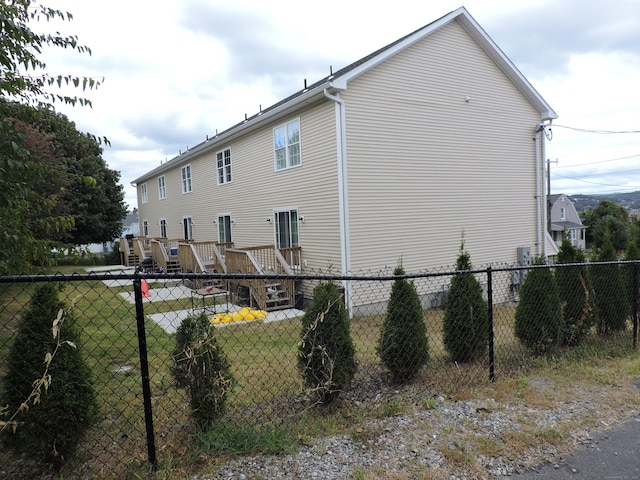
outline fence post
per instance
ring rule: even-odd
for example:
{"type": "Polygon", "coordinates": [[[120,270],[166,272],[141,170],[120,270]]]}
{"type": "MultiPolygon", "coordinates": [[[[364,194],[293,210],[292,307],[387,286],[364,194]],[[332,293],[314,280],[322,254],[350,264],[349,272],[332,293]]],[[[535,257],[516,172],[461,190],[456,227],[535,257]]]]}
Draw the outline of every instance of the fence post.
{"type": "Polygon", "coordinates": [[[154,431],[152,409],[149,370],[147,351],[144,311],[142,295],[142,280],[137,274],[133,281],[135,300],[137,331],[138,340],[143,397],[147,441],[148,457],[150,463],[155,471],[157,465],[154,431]]]}
{"type": "Polygon", "coordinates": [[[639,296],[638,273],[638,263],[634,262],[632,266],[632,284],[633,292],[632,296],[633,308],[633,349],[636,350],[637,346],[638,335],[639,319],[639,296]]]}
{"type": "Polygon", "coordinates": [[[489,332],[488,330],[489,346],[489,377],[491,382],[495,381],[495,371],[494,334],[493,307],[493,298],[492,275],[492,268],[490,265],[487,269],[487,298],[488,320],[488,324],[489,332]]]}

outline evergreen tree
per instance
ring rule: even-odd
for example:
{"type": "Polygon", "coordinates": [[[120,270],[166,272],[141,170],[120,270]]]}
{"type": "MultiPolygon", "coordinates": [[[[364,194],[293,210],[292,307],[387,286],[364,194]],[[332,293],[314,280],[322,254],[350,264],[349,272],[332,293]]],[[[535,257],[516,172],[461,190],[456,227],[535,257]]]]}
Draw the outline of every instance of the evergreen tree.
{"type": "MultiPolygon", "coordinates": [[[[482,297],[482,287],[472,273],[457,273],[452,279],[450,289],[447,295],[443,328],[444,346],[454,362],[470,362],[482,357],[486,353],[488,345],[488,315],[487,304],[482,297]]],[[[456,263],[456,270],[462,272],[471,270],[472,266],[468,252],[464,251],[464,241],[460,248],[460,253],[456,263]]]]}
{"type": "Polygon", "coordinates": [[[617,258],[616,252],[608,232],[605,232],[602,249],[595,262],[591,267],[598,319],[598,331],[602,336],[626,329],[629,312],[629,305],[627,297],[627,291],[621,270],[617,264],[599,265],[598,262],[615,262],[617,258]]]}
{"type": "MultiPolygon", "coordinates": [[[[533,268],[527,274],[520,293],[520,301],[516,309],[515,322],[515,334],[522,343],[535,354],[542,354],[550,351],[559,344],[562,338],[563,328],[560,298],[557,284],[554,276],[550,268],[533,268]]],[[[534,265],[545,265],[544,259],[538,258],[534,260],[534,265]]]]}
{"type": "MultiPolygon", "coordinates": [[[[562,267],[557,268],[555,273],[559,291],[561,303],[563,307],[563,322],[564,326],[562,343],[567,346],[579,344],[583,338],[596,323],[595,297],[587,269],[584,265],[580,266],[562,267]]],[[[562,243],[557,259],[559,264],[576,264],[586,262],[583,252],[573,246],[569,240],[565,239],[562,243]]]]}
{"type": "Polygon", "coordinates": [[[0,404],[7,404],[10,412],[19,412],[15,418],[18,424],[13,434],[10,429],[5,431],[2,439],[5,446],[51,466],[57,470],[68,460],[82,440],[84,434],[97,419],[98,410],[91,372],[78,348],[79,342],[72,312],[58,298],[56,287],[52,284],[45,284],[35,292],[20,324],[16,338],[8,357],[7,372],[4,378],[4,394],[0,404]],[[65,313],[56,338],[52,334],[52,329],[61,309],[65,313]],[[46,382],[34,391],[34,382],[43,378],[46,382]],[[49,359],[47,376],[43,374],[49,359]],[[24,403],[28,404],[28,409],[19,408],[24,403]]]}
{"type": "Polygon", "coordinates": [[[343,389],[349,384],[355,372],[355,347],[352,340],[350,330],[350,321],[340,292],[335,284],[331,282],[319,284],[315,289],[311,306],[302,318],[301,339],[298,352],[298,366],[304,381],[305,386],[309,388],[320,403],[328,404],[335,400],[343,389]]]}
{"type": "Polygon", "coordinates": [[[401,383],[410,381],[416,377],[421,369],[429,360],[428,339],[426,335],[426,327],[421,302],[413,283],[403,277],[405,272],[400,264],[393,272],[398,277],[393,284],[379,343],[378,352],[384,365],[391,373],[392,381],[396,383],[401,383]]]}
{"type": "Polygon", "coordinates": [[[195,317],[187,317],[181,323],[176,333],[176,344],[173,354],[174,362],[172,373],[178,387],[187,389],[190,397],[192,416],[197,426],[203,430],[213,426],[214,422],[224,413],[228,396],[233,386],[234,381],[227,358],[214,336],[214,328],[205,314],[195,317]]]}

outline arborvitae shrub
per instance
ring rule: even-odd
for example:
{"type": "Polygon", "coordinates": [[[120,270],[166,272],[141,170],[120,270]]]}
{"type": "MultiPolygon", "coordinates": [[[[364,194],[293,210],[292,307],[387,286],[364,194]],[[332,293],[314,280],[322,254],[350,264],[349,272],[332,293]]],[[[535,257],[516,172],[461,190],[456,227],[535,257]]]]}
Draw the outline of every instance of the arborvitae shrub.
{"type": "Polygon", "coordinates": [[[87,430],[97,421],[98,409],[90,371],[80,350],[79,336],[74,323],[73,313],[58,297],[57,287],[52,284],[45,284],[34,293],[20,323],[15,341],[10,350],[7,363],[7,372],[3,380],[4,394],[0,404],[9,406],[9,414],[17,411],[22,403],[26,402],[29,408],[20,412],[15,418],[18,423],[15,433],[5,429],[2,440],[5,446],[58,470],[76,450],[87,430]],[[45,358],[48,352],[53,355],[48,371],[50,382],[47,388],[41,386],[39,401],[28,400],[34,388],[34,382],[42,378],[46,367],[45,358]],[[52,328],[61,308],[64,314],[57,339],[52,335],[52,328]]]}
{"type": "MultiPolygon", "coordinates": [[[[393,283],[390,297],[378,347],[378,352],[385,367],[389,370],[393,382],[398,383],[408,382],[415,378],[429,359],[428,339],[426,335],[426,327],[421,302],[413,283],[404,278],[397,278],[393,283]]],[[[405,273],[403,267],[398,265],[393,274],[402,277],[405,273]]]]}
{"type": "MultiPolygon", "coordinates": [[[[487,304],[482,297],[482,287],[473,274],[468,272],[457,274],[452,278],[450,288],[446,298],[443,328],[443,339],[445,347],[454,362],[471,362],[481,357],[486,353],[488,346],[488,317],[487,304]]],[[[470,255],[464,251],[464,244],[462,244],[456,266],[457,271],[467,271],[472,269],[470,255]]]]}
{"type": "MultiPolygon", "coordinates": [[[[578,345],[595,324],[597,320],[595,304],[595,297],[588,271],[585,266],[557,267],[555,275],[561,301],[563,316],[563,335],[562,344],[566,346],[573,346],[578,345]]],[[[564,239],[557,257],[558,264],[585,263],[585,257],[581,250],[575,248],[568,239],[564,239]]]]}
{"type": "Polygon", "coordinates": [[[176,333],[176,345],[173,353],[174,363],[171,371],[178,387],[187,389],[189,396],[193,419],[198,427],[203,430],[210,428],[219,417],[224,413],[228,396],[234,384],[234,379],[230,370],[230,364],[223,350],[217,342],[214,334],[215,330],[206,315],[202,314],[198,316],[185,318],[181,323],[176,333]]]}
{"type": "Polygon", "coordinates": [[[624,330],[627,325],[627,318],[629,314],[629,304],[627,298],[627,291],[621,270],[618,264],[598,265],[598,262],[614,262],[618,259],[607,229],[604,237],[602,250],[596,261],[591,266],[591,273],[595,294],[595,303],[597,308],[598,322],[598,331],[601,335],[605,335],[624,330]]]}
{"type": "MultiPolygon", "coordinates": [[[[562,338],[563,328],[561,306],[558,288],[555,278],[550,268],[534,268],[529,271],[526,276],[520,292],[520,301],[516,309],[515,322],[515,332],[518,339],[535,354],[542,354],[550,351],[559,344],[562,338]]],[[[536,258],[533,265],[544,265],[545,261],[541,258],[536,258]]]]}
{"type": "Polygon", "coordinates": [[[305,385],[318,402],[328,404],[335,400],[343,389],[349,384],[355,372],[355,347],[352,340],[350,330],[350,321],[340,292],[335,283],[329,282],[320,284],[315,288],[312,303],[302,319],[301,339],[298,350],[298,365],[305,385]]]}

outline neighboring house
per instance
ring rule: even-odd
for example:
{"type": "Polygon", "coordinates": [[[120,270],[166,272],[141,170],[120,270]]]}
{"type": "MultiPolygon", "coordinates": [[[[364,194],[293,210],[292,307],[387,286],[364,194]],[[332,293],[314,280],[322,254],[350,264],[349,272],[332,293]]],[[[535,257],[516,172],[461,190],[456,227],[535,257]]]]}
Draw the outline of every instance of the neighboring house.
{"type": "Polygon", "coordinates": [[[586,228],[582,223],[573,203],[565,194],[555,194],[548,197],[549,203],[549,231],[556,245],[560,246],[564,238],[569,240],[573,246],[584,250],[586,246],[585,236],[586,228]]]}
{"type": "Polygon", "coordinates": [[[558,116],[463,7],[330,75],[183,153],[131,182],[137,185],[141,235],[234,243],[235,248],[274,244],[278,247],[301,246],[300,271],[331,270],[346,273],[388,271],[401,261],[408,272],[455,264],[464,231],[464,244],[476,266],[491,262],[517,263],[517,248],[529,247],[533,255],[554,254],[557,250],[546,230],[547,204],[544,191],[544,125],[558,116]]]}

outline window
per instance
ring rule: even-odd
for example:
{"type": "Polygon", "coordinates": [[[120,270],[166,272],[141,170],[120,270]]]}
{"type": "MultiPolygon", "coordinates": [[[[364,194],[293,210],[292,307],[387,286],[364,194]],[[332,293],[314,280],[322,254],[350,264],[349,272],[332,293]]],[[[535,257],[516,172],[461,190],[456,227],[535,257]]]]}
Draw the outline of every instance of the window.
{"type": "Polygon", "coordinates": [[[564,207],[561,207],[560,212],[560,216],[561,220],[566,220],[566,211],[564,207]]]}
{"type": "Polygon", "coordinates": [[[274,129],[275,170],[280,170],[301,165],[300,130],[300,121],[297,119],[284,125],[282,125],[274,129]]]}
{"type": "Polygon", "coordinates": [[[220,243],[228,243],[232,242],[231,231],[231,218],[230,214],[224,214],[218,216],[217,222],[218,226],[218,235],[220,243]]]}
{"type": "Polygon", "coordinates": [[[143,220],[142,229],[143,235],[144,237],[148,237],[149,235],[149,223],[147,219],[143,220]]]}
{"type": "Polygon", "coordinates": [[[148,203],[148,198],[147,185],[148,184],[144,183],[140,185],[141,195],[141,201],[143,204],[148,203]]]}
{"type": "Polygon", "coordinates": [[[160,229],[160,237],[165,238],[167,238],[167,223],[166,219],[162,218],[164,219],[160,219],[159,223],[160,229]]]}
{"type": "Polygon", "coordinates": [[[189,193],[192,191],[191,168],[190,164],[186,166],[182,167],[181,171],[182,183],[182,193],[189,193]]]}
{"type": "Polygon", "coordinates": [[[192,240],[193,238],[193,222],[191,217],[184,217],[183,220],[183,229],[184,239],[187,240],[192,240]]]}
{"type": "Polygon", "coordinates": [[[162,199],[161,200],[166,198],[166,191],[165,176],[160,176],[158,179],[158,183],[159,199],[162,199]]]}
{"type": "Polygon", "coordinates": [[[275,225],[276,247],[279,248],[299,247],[298,217],[297,210],[287,210],[283,211],[275,211],[275,225]]]}
{"type": "Polygon", "coordinates": [[[232,178],[231,173],[231,154],[230,149],[226,149],[217,153],[217,162],[218,184],[230,183],[232,178]]]}

